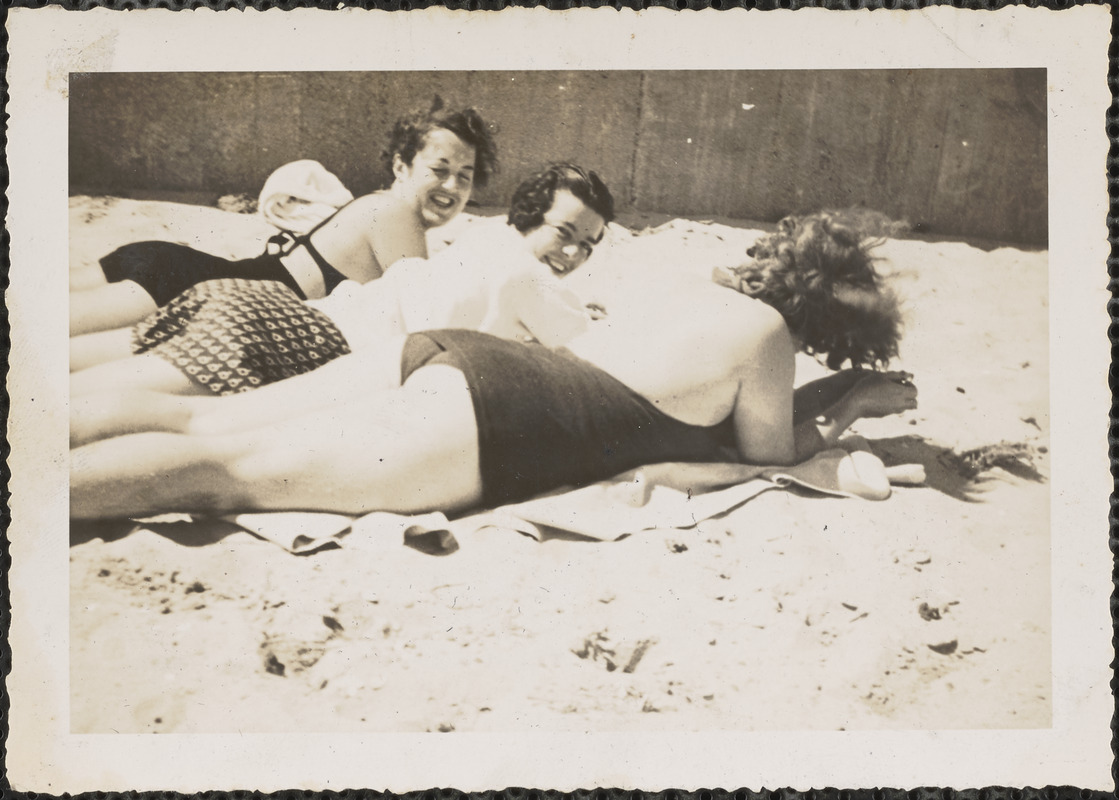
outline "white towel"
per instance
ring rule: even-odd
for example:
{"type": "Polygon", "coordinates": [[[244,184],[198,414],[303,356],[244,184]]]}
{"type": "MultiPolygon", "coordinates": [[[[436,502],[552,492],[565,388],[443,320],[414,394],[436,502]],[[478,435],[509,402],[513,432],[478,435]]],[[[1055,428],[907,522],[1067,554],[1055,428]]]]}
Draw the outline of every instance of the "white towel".
{"type": "Polygon", "coordinates": [[[306,233],[355,198],[339,179],[315,160],[299,160],[283,165],[272,173],[266,181],[259,196],[258,211],[264,219],[279,229],[299,235],[306,233]]]}

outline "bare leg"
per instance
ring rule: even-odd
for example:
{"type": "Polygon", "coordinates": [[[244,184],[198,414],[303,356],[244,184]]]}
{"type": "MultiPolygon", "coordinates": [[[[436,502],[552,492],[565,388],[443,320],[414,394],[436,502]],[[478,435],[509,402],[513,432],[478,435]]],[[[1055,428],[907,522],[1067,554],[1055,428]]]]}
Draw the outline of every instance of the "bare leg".
{"type": "Polygon", "coordinates": [[[401,354],[404,338],[389,339],[376,351],[346,355],[332,361],[317,370],[249,392],[219,398],[214,401],[192,406],[195,412],[189,424],[189,432],[202,435],[235,433],[315,411],[362,400],[372,409],[384,393],[399,389],[401,354]]]}
{"type": "Polygon", "coordinates": [[[918,394],[909,373],[896,371],[884,372],[869,370],[847,370],[806,385],[803,401],[800,388],[794,398],[795,414],[799,417],[794,425],[794,432],[797,461],[803,461],[826,447],[834,446],[845,431],[859,419],[886,416],[916,408],[918,394]],[[830,396],[846,383],[848,387],[831,406],[820,410],[816,404],[830,396]]]}
{"type": "Polygon", "coordinates": [[[179,510],[221,510],[247,505],[234,495],[227,464],[238,455],[233,442],[224,442],[211,437],[193,437],[180,434],[146,432],[95,442],[71,451],[71,518],[82,519],[140,516],[179,510]]]}
{"type": "Polygon", "coordinates": [[[207,391],[188,378],[185,374],[168,362],[155,355],[145,354],[105,363],[71,374],[71,397],[114,390],[143,389],[171,394],[201,394],[207,391]]]}
{"type": "Polygon", "coordinates": [[[69,287],[71,292],[88,290],[106,285],[107,281],[100,264],[91,264],[80,268],[71,268],[69,276],[69,287]]]}
{"type": "Polygon", "coordinates": [[[128,358],[132,355],[131,344],[131,328],[121,328],[71,337],[70,343],[70,371],[75,372],[104,363],[128,358]]]}
{"type": "Polygon", "coordinates": [[[399,388],[401,339],[389,341],[379,351],[338,358],[318,370],[248,392],[221,397],[188,395],[183,389],[200,394],[204,391],[171,365],[153,356],[138,356],[125,363],[106,365],[86,372],[83,383],[71,390],[70,443],[72,448],[113,437],[144,432],[166,432],[208,435],[242,432],[323,408],[359,399],[373,404],[377,395],[399,388]]]}
{"type": "Polygon", "coordinates": [[[131,434],[154,431],[187,433],[192,419],[211,404],[220,402],[220,397],[184,396],[141,389],[129,389],[122,391],[105,391],[71,397],[70,409],[70,447],[75,448],[99,440],[131,434]]]}
{"type": "Polygon", "coordinates": [[[409,513],[436,509],[454,511],[477,505],[481,497],[477,430],[470,392],[462,373],[450,366],[434,365],[418,369],[403,388],[390,392],[373,404],[361,399],[239,434],[218,436],[142,433],[99,442],[71,451],[71,517],[80,518],[134,516],[171,511],[224,512],[239,510],[319,510],[358,514],[379,510],[409,513]]]}
{"type": "Polygon", "coordinates": [[[157,309],[156,303],[148,293],[133,281],[125,280],[70,294],[70,332],[71,336],[126,327],[139,322],[157,309]]]}

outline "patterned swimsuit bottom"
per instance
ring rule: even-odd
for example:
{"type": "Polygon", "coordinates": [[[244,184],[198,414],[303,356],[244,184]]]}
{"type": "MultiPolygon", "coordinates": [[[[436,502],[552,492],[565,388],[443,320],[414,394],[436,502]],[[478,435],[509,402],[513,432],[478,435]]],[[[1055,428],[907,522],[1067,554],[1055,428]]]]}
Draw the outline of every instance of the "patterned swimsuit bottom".
{"type": "Polygon", "coordinates": [[[151,353],[169,362],[193,381],[216,395],[235,394],[312,371],[351,350],[342,334],[325,314],[304,304],[293,290],[280,282],[236,279],[209,280],[184,291],[132,329],[132,349],[135,354],[151,353]]]}

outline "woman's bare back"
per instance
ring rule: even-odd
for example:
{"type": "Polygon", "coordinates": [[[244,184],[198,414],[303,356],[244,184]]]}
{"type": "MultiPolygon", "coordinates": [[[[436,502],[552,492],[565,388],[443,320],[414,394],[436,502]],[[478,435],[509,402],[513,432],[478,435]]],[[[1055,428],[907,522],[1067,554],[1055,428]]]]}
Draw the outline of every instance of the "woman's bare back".
{"type": "Polygon", "coordinates": [[[712,283],[699,283],[682,292],[680,287],[644,298],[640,308],[612,307],[608,318],[595,322],[589,331],[567,345],[572,352],[609,373],[674,417],[690,424],[711,425],[732,414],[744,364],[748,364],[760,332],[774,325],[777,312],[767,305],[712,283]]]}

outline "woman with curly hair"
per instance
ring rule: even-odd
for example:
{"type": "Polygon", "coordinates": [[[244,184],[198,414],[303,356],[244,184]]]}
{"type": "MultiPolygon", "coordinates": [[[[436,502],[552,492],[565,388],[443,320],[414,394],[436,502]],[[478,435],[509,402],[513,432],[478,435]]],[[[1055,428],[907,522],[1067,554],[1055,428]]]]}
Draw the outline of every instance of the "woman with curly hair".
{"type": "Polygon", "coordinates": [[[596,173],[569,163],[555,163],[539,171],[520,184],[513,195],[507,219],[508,225],[521,234],[537,259],[546,264],[558,275],[564,274],[583,263],[590,255],[601,234],[589,241],[580,241],[576,236],[575,226],[569,222],[562,225],[556,225],[553,218],[566,218],[568,210],[581,206],[608,223],[614,219],[614,200],[606,185],[596,173]]]}
{"type": "Polygon", "coordinates": [[[844,223],[838,215],[826,211],[803,218],[788,217],[779,222],[777,232],[761,237],[746,253],[752,260],[738,267],[715,269],[714,281],[760,300],[778,311],[806,353],[823,355],[828,369],[837,370],[848,360],[854,365],[881,366],[897,356],[900,316],[897,299],[874,268],[869,251],[877,244],[863,237],[857,229],[844,223]]]}
{"type": "Polygon", "coordinates": [[[737,461],[749,464],[794,464],[834,444],[853,421],[915,409],[918,395],[907,374],[864,370],[896,354],[899,331],[896,301],[880,284],[866,245],[851,231],[825,215],[789,222],[756,251],[763,260],[725,271],[745,293],[704,281],[686,293],[677,284],[662,299],[611,314],[560,350],[459,330],[416,333],[374,353],[341,357],[317,373],[225,398],[196,398],[178,431],[133,433],[87,444],[71,451],[71,517],[78,518],[133,516],[172,511],[323,510],[343,513],[453,511],[518,501],[558,487],[591,483],[648,463],[737,461]],[[837,364],[848,361],[856,368],[793,392],[797,346],[837,364]],[[831,321],[808,320],[804,308],[835,312],[831,321]],[[684,307],[691,311],[687,324],[667,325],[684,307]]]}
{"type": "Polygon", "coordinates": [[[401,258],[427,256],[425,230],[447,223],[463,209],[475,186],[484,187],[496,166],[496,148],[485,121],[473,107],[450,112],[438,97],[429,109],[404,116],[394,124],[382,161],[393,177],[391,188],[355,199],[306,235],[296,237],[278,253],[267,252],[256,258],[232,261],[169,242],[139,242],[123,246],[101,259],[100,266],[107,284],[70,294],[70,324],[71,336],[120,328],[139,321],[195,285],[208,280],[279,281],[304,298],[322,298],[347,277],[362,283],[379,278],[386,269],[401,258]]]}

